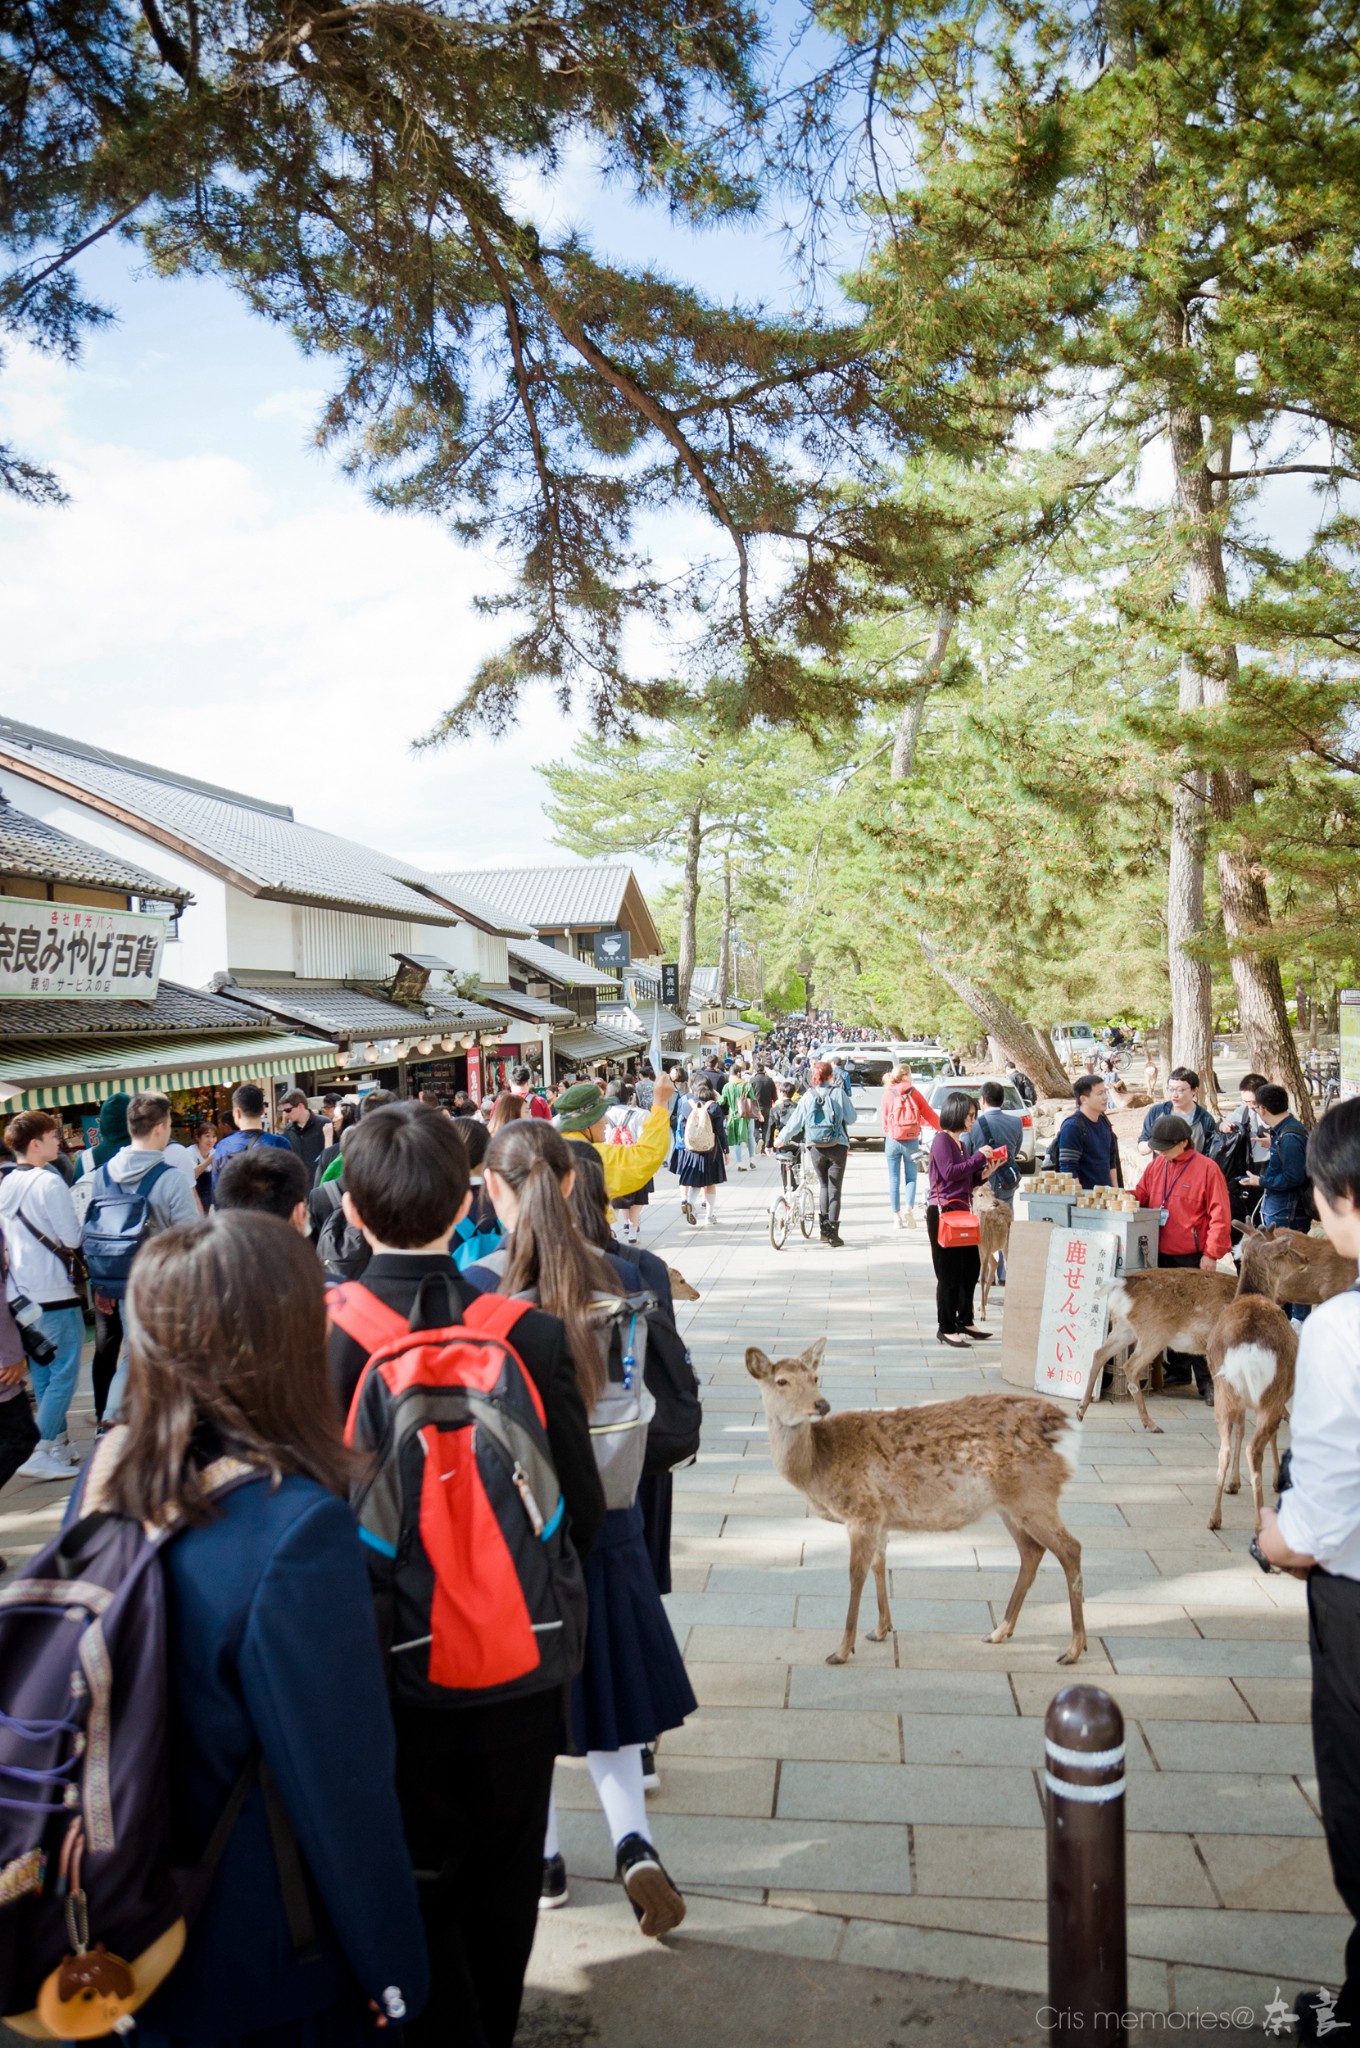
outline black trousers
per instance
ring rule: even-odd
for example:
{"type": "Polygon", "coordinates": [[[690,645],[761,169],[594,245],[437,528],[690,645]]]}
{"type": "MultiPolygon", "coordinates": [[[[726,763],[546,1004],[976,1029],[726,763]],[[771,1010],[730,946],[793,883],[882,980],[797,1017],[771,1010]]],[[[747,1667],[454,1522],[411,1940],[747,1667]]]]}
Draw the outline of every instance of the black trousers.
{"type": "MultiPolygon", "coordinates": [[[[1169,1350],[1165,1354],[1166,1364],[1174,1370],[1179,1367],[1181,1373],[1189,1372],[1196,1387],[1210,1384],[1211,1376],[1205,1359],[1202,1355],[1182,1353],[1169,1350]]],[[[1159,1264],[1165,1267],[1173,1267],[1185,1269],[1198,1269],[1201,1255],[1197,1252],[1172,1254],[1159,1254],[1159,1264]]]]}
{"type": "Polygon", "coordinates": [[[833,1230],[838,1230],[842,1189],[848,1158],[848,1144],[813,1145],[811,1149],[819,1190],[819,1212],[822,1219],[830,1223],[833,1230]]]}
{"type": "Polygon", "coordinates": [[[939,1208],[931,1203],[926,1210],[927,1231],[936,1278],[937,1330],[940,1335],[957,1334],[973,1326],[974,1319],[974,1299],[981,1272],[980,1252],[978,1245],[942,1246],[939,1242],[939,1208]]]}
{"type": "Polygon", "coordinates": [[[95,1300],[95,1345],[92,1364],[92,1384],[96,1421],[103,1421],[109,1392],[117,1370],[123,1338],[120,1303],[111,1299],[107,1309],[101,1309],[95,1300]]]}
{"type": "Polygon", "coordinates": [[[537,1927],[544,1838],[561,1722],[560,1701],[553,1695],[524,1738],[502,1749],[469,1748],[458,1725],[461,1714],[396,1708],[398,1793],[418,1888],[432,1970],[431,1993],[424,2014],[403,2031],[408,2048],[513,2048],[525,1975],[537,1927]]]}
{"type": "Polygon", "coordinates": [[[35,1449],[39,1436],[27,1390],[22,1387],[17,1394],[0,1402],[0,1487],[4,1486],[35,1449]]]}
{"type": "MultiPolygon", "coordinates": [[[[1352,1916],[1360,1922],[1360,1582],[1317,1569],[1309,1575],[1308,1592],[1312,1678],[1312,1731],[1323,1825],[1336,1887],[1352,1916]]],[[[1335,2019],[1355,2027],[1360,2021],[1360,1923],[1352,1931],[1345,1949],[1345,1981],[1337,2002],[1335,2019]]]]}

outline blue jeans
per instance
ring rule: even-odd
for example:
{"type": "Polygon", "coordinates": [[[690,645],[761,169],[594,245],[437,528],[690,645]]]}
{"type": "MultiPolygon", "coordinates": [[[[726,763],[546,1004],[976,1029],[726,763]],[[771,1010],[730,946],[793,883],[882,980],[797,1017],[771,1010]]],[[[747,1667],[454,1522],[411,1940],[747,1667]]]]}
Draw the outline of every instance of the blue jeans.
{"type": "Polygon", "coordinates": [[[890,1203],[894,1215],[899,1214],[900,1198],[899,1174],[905,1179],[906,1202],[909,1209],[915,1206],[917,1180],[916,1141],[904,1141],[888,1136],[885,1140],[885,1155],[887,1167],[890,1203]]]}
{"type": "Polygon", "coordinates": [[[43,1310],[39,1326],[42,1332],[57,1348],[57,1356],[49,1365],[42,1365],[30,1359],[29,1367],[37,1411],[37,1424],[40,1438],[47,1442],[59,1439],[65,1431],[67,1413],[77,1385],[84,1337],[84,1315],[78,1306],[43,1310]]]}

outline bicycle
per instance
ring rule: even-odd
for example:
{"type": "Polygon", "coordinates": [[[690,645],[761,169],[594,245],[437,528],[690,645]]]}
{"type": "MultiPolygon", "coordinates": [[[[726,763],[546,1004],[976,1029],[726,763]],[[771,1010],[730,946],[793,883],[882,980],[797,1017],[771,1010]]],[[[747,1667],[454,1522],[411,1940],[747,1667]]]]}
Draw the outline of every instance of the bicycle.
{"type": "Polygon", "coordinates": [[[818,1200],[816,1179],[808,1151],[803,1148],[798,1180],[792,1182],[788,1167],[792,1164],[781,1155],[782,1185],[771,1200],[769,1215],[769,1232],[772,1249],[781,1250],[787,1241],[791,1224],[796,1219],[804,1240],[810,1240],[818,1226],[818,1200]]]}

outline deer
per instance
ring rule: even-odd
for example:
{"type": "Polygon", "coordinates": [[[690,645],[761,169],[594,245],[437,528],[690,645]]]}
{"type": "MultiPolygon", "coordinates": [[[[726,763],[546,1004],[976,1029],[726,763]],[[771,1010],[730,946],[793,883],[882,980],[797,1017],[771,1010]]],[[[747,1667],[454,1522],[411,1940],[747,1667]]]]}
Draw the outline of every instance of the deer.
{"type": "Polygon", "coordinates": [[[975,1196],[974,1203],[980,1222],[981,1294],[981,1319],[985,1323],[989,1296],[1000,1262],[1007,1255],[1013,1212],[1010,1204],[1000,1201],[983,1187],[975,1196]]]}
{"type": "Polygon", "coordinates": [[[699,1290],[693,1287],[677,1269],[668,1265],[667,1270],[670,1282],[673,1302],[691,1302],[701,1299],[699,1290]]]}
{"type": "Polygon", "coordinates": [[[1234,1300],[1221,1312],[1204,1353],[1213,1376],[1215,1419],[1219,1434],[1216,1495],[1207,1526],[1213,1531],[1221,1527],[1223,1493],[1238,1493],[1247,1408],[1255,1409],[1255,1422],[1247,1454],[1258,1534],[1261,1526],[1264,1453],[1268,1444],[1273,1451],[1276,1483],[1281,1470],[1277,1433],[1292,1397],[1298,1342],[1296,1329],[1271,1296],[1275,1245],[1257,1234],[1245,1246],[1234,1300]]]}
{"type": "Polygon", "coordinates": [[[1316,1306],[1355,1285],[1358,1265],[1337,1252],[1327,1238],[1269,1225],[1260,1229],[1246,1222],[1240,1226],[1243,1242],[1241,1271],[1246,1271],[1249,1259],[1257,1279],[1254,1290],[1283,1305],[1316,1306]]]}
{"type": "Polygon", "coordinates": [[[1144,1388],[1154,1365],[1167,1348],[1198,1355],[1206,1355],[1209,1336],[1236,1291],[1235,1277],[1191,1268],[1155,1268],[1125,1273],[1113,1282],[1109,1300],[1111,1328],[1105,1343],[1095,1354],[1090,1378],[1076,1415],[1083,1419],[1105,1368],[1127,1351],[1125,1378],[1142,1424],[1150,1433],[1163,1433],[1148,1414],[1144,1388]]]}
{"type": "Polygon", "coordinates": [[[887,1589],[886,1546],[891,1531],[949,1531],[967,1526],[995,1506],[1020,1552],[1019,1572],[1001,1623],[984,1640],[996,1644],[1009,1640],[1046,1549],[1058,1559],[1067,1580],[1072,1636],[1059,1664],[1075,1664],[1086,1648],[1080,1544],[1060,1519],[1059,1494],[1076,1469],[1080,1424],[1055,1403],[1021,1395],[982,1394],[916,1408],[832,1412],[817,1383],[827,1340],[819,1338],[797,1357],[775,1361],[756,1346],[745,1351],[746,1368],[760,1386],[774,1467],[827,1520],[846,1524],[849,1532],[850,1597],[844,1635],[826,1663],[843,1666],[854,1654],[863,1583],[872,1567],[878,1603],[877,1628],[868,1632],[869,1641],[885,1641],[892,1627],[887,1589]]]}

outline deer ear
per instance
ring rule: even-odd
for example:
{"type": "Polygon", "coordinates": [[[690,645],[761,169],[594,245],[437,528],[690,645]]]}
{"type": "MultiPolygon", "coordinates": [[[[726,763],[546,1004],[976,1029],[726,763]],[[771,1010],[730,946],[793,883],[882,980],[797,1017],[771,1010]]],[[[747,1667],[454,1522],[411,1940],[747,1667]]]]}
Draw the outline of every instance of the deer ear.
{"type": "Polygon", "coordinates": [[[751,1376],[759,1380],[769,1375],[772,1369],[772,1361],[763,1351],[756,1347],[748,1347],[745,1356],[746,1369],[751,1376]]]}
{"type": "Polygon", "coordinates": [[[819,1337],[808,1347],[802,1355],[803,1362],[815,1373],[820,1368],[824,1355],[827,1341],[825,1337],[819,1337]]]}

